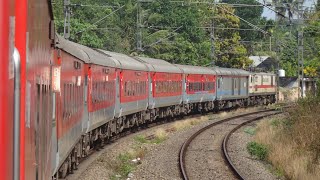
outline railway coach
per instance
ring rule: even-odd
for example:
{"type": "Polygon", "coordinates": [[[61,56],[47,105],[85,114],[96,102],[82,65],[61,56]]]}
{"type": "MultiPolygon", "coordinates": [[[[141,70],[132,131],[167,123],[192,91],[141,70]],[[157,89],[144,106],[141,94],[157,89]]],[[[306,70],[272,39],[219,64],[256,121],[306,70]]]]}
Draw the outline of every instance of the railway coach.
{"type": "Polygon", "coordinates": [[[251,104],[266,104],[275,102],[276,83],[274,74],[266,73],[250,73],[242,70],[222,68],[209,68],[185,65],[173,65],[163,60],[141,57],[131,57],[123,54],[90,48],[79,44],[68,41],[55,34],[51,4],[50,1],[32,0],[27,1],[21,0],[1,0],[0,5],[0,56],[2,63],[0,74],[1,83],[0,94],[0,142],[3,146],[0,150],[0,177],[5,180],[30,179],[49,179],[63,177],[72,172],[77,167],[80,158],[85,157],[91,148],[98,148],[104,141],[126,129],[130,129],[158,119],[179,116],[194,112],[203,112],[238,106],[245,106],[251,104]]]}
{"type": "Polygon", "coordinates": [[[276,81],[276,75],[271,73],[264,73],[260,72],[262,73],[251,73],[250,76],[249,88],[250,100],[250,104],[254,105],[259,104],[267,104],[274,103],[276,100],[276,92],[277,88],[276,81]]]}
{"type": "Polygon", "coordinates": [[[1,99],[0,106],[1,110],[0,115],[0,142],[2,146],[0,152],[1,161],[0,164],[0,177],[5,180],[44,179],[51,179],[51,157],[52,127],[54,122],[53,117],[53,101],[51,81],[51,66],[54,62],[54,27],[51,3],[47,1],[35,0],[26,1],[22,0],[2,0],[0,3],[0,47],[1,66],[0,74],[1,84],[0,93],[1,99]]]}
{"type": "Polygon", "coordinates": [[[102,130],[101,126],[114,118],[115,98],[115,83],[116,77],[115,64],[111,59],[88,47],[66,40],[57,34],[57,45],[58,59],[61,70],[61,80],[59,81],[61,88],[56,98],[57,135],[55,141],[58,143],[53,143],[54,149],[58,149],[57,154],[57,163],[54,158],[52,161],[55,168],[53,172],[59,176],[64,177],[75,169],[79,162],[79,158],[86,156],[91,148],[95,145],[100,142],[102,130]]]}
{"type": "Polygon", "coordinates": [[[204,112],[209,111],[214,109],[214,102],[216,98],[216,72],[209,68],[205,67],[194,66],[188,65],[182,65],[176,64],[176,66],[180,68],[183,72],[183,101],[185,106],[185,110],[189,113],[196,111],[200,112],[204,112]]]}
{"type": "Polygon", "coordinates": [[[148,77],[149,81],[149,106],[148,108],[150,112],[150,120],[152,121],[157,118],[161,118],[177,116],[184,114],[184,107],[182,103],[182,79],[183,77],[182,70],[174,65],[167,62],[163,60],[143,57],[134,57],[138,60],[145,63],[148,68],[150,73],[148,77]]]}
{"type": "MultiPolygon", "coordinates": [[[[19,62],[19,58],[17,50],[15,50],[14,37],[14,29],[8,27],[13,26],[14,12],[14,1],[4,0],[0,2],[0,22],[1,26],[0,31],[0,57],[1,61],[0,72],[0,136],[0,142],[1,146],[0,151],[0,177],[6,180],[11,180],[14,176],[13,165],[16,167],[20,165],[19,153],[14,159],[13,146],[14,143],[19,143],[16,138],[13,138],[13,133],[20,132],[19,126],[13,128],[14,124],[19,125],[20,118],[14,117],[14,111],[19,115],[19,107],[14,107],[14,99],[19,100],[19,96],[14,97],[14,89],[18,87],[14,87],[14,79],[18,75],[14,76],[15,71],[14,66],[15,62],[19,62]],[[13,57],[14,50],[16,55],[13,57]]],[[[16,180],[19,176],[15,178],[16,180]]]]}
{"type": "Polygon", "coordinates": [[[217,110],[239,106],[243,107],[244,106],[248,105],[249,97],[249,79],[250,73],[246,71],[238,69],[224,68],[219,68],[217,67],[213,69],[216,73],[217,77],[217,92],[216,94],[217,98],[215,104],[216,104],[216,108],[217,110]]]}

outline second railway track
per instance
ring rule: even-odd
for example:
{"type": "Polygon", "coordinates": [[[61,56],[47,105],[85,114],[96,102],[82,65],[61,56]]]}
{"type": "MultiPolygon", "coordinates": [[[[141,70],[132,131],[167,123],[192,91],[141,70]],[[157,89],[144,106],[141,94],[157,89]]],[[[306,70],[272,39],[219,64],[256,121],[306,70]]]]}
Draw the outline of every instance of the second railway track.
{"type": "Polygon", "coordinates": [[[268,110],[264,110],[245,114],[224,119],[220,121],[215,122],[206,126],[198,131],[188,138],[182,146],[179,155],[179,167],[181,174],[182,179],[243,179],[231,162],[227,152],[227,141],[230,136],[235,130],[248,123],[261,119],[265,117],[270,116],[281,113],[282,112],[272,109],[268,110]]]}

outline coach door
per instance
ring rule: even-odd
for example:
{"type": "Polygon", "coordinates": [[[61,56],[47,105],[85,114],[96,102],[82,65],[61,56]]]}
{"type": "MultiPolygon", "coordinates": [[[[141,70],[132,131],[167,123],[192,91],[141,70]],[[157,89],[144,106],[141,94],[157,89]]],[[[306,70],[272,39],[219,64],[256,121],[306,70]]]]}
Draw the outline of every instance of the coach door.
{"type": "Polygon", "coordinates": [[[51,86],[45,83],[36,83],[36,97],[35,101],[36,115],[34,124],[35,152],[35,179],[38,180],[42,179],[46,179],[51,176],[51,171],[50,173],[51,167],[49,162],[51,154],[51,150],[49,149],[51,140],[52,122],[51,123],[52,117],[52,109],[53,109],[52,105],[51,86]]]}
{"type": "Polygon", "coordinates": [[[242,78],[240,77],[239,77],[237,82],[238,84],[238,95],[241,95],[241,87],[242,89],[241,82],[242,78]]]}

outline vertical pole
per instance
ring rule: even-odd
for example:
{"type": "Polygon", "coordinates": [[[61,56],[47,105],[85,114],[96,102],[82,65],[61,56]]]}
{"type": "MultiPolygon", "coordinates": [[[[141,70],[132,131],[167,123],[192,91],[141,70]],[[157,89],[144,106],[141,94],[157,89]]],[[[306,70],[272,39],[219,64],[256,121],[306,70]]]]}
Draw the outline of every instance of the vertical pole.
{"type": "Polygon", "coordinates": [[[137,3],[137,20],[136,24],[137,28],[137,41],[136,48],[138,52],[142,51],[142,32],[141,25],[142,27],[141,23],[142,25],[141,13],[141,9],[142,9],[140,0],[138,0],[137,3]]]}
{"type": "Polygon", "coordinates": [[[275,40],[276,44],[276,56],[277,68],[276,73],[277,71],[276,80],[277,85],[276,96],[277,102],[279,102],[279,98],[280,94],[279,95],[280,80],[279,74],[280,66],[280,62],[279,58],[280,48],[278,39],[275,40]]]}
{"type": "Polygon", "coordinates": [[[70,0],[64,0],[64,37],[65,39],[69,39],[70,37],[70,19],[71,13],[70,0]]]}
{"type": "Polygon", "coordinates": [[[298,72],[299,88],[301,83],[301,98],[304,98],[304,71],[303,73],[304,67],[304,51],[303,34],[303,25],[304,21],[303,16],[303,9],[301,9],[302,5],[302,2],[299,2],[298,11],[298,20],[299,25],[298,29],[298,72]]]}
{"type": "Polygon", "coordinates": [[[215,43],[214,28],[215,24],[214,23],[215,13],[216,15],[215,11],[216,7],[216,2],[217,1],[213,0],[213,14],[211,26],[211,32],[210,36],[211,42],[211,54],[212,66],[216,65],[215,64],[215,43]]]}
{"type": "Polygon", "coordinates": [[[20,55],[17,49],[15,48],[12,56],[14,63],[14,75],[15,73],[14,80],[14,130],[14,136],[13,134],[14,139],[14,143],[13,154],[14,154],[13,159],[13,171],[14,175],[13,180],[19,180],[20,178],[20,124],[21,126],[20,117],[20,100],[21,88],[20,84],[21,82],[20,78],[21,72],[21,64],[20,55]]]}
{"type": "Polygon", "coordinates": [[[271,46],[272,40],[272,36],[270,34],[269,41],[269,50],[271,53],[272,49],[272,44],[271,46]]]}

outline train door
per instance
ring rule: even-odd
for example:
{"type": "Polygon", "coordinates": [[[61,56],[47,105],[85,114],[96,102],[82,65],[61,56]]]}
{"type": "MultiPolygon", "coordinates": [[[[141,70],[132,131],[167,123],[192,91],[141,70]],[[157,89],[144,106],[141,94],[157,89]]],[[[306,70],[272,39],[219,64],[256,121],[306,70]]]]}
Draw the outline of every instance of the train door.
{"type": "Polygon", "coordinates": [[[46,179],[51,176],[51,172],[47,172],[52,169],[46,167],[50,166],[50,161],[51,153],[50,146],[52,130],[52,125],[51,123],[53,106],[52,99],[52,95],[51,86],[49,82],[45,83],[40,81],[36,83],[36,88],[35,111],[36,109],[34,122],[35,152],[35,180],[46,179]]]}
{"type": "Polygon", "coordinates": [[[239,77],[237,81],[238,85],[238,95],[241,95],[241,90],[242,88],[241,83],[241,79],[243,78],[239,77]]]}
{"type": "Polygon", "coordinates": [[[217,80],[216,78],[217,85],[216,90],[216,97],[219,98],[220,98],[221,94],[221,89],[222,81],[222,77],[220,76],[216,76],[217,80]]]}
{"type": "Polygon", "coordinates": [[[239,91],[237,91],[237,87],[238,81],[237,83],[237,78],[232,78],[232,94],[233,96],[238,94],[235,94],[239,91]]]}
{"type": "Polygon", "coordinates": [[[121,107],[120,101],[121,93],[121,82],[122,74],[121,69],[116,69],[116,91],[115,95],[116,93],[115,106],[115,117],[120,117],[121,115],[120,109],[121,107]]]}

